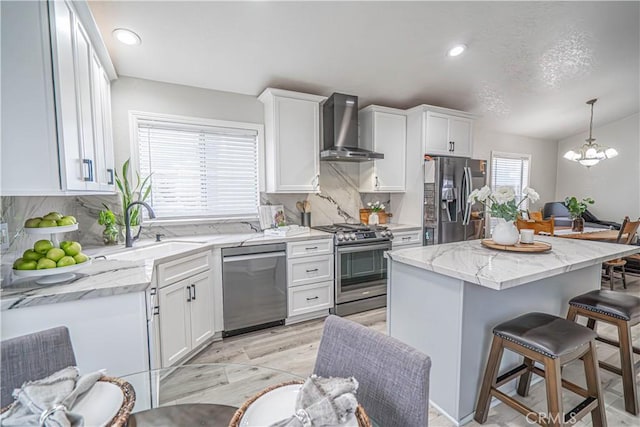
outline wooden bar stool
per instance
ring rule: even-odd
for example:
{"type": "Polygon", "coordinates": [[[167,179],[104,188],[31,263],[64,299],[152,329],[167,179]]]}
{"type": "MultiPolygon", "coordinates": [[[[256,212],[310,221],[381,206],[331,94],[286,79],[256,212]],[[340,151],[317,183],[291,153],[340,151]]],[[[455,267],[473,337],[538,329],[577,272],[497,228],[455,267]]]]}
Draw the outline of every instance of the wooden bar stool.
{"type": "Polygon", "coordinates": [[[618,341],[611,340],[597,335],[596,340],[619,348],[621,364],[621,369],[599,360],[599,366],[622,377],[625,406],[625,411],[637,416],[640,412],[640,405],[638,399],[638,391],[635,383],[636,376],[640,368],[640,362],[633,364],[633,353],[640,354],[640,349],[632,345],[631,334],[631,326],[640,323],[640,298],[625,293],[606,290],[597,290],[576,297],[569,301],[570,307],[566,318],[574,322],[577,316],[583,316],[588,319],[587,328],[595,329],[596,320],[609,323],[615,326],[618,332],[618,341]]]}
{"type": "Polygon", "coordinates": [[[596,333],[588,328],[559,317],[543,313],[529,313],[503,323],[495,327],[493,331],[494,335],[484,377],[478,398],[474,419],[481,424],[486,423],[492,396],[496,398],[524,415],[529,423],[535,422],[544,426],[562,426],[574,423],[590,412],[594,427],[606,426],[606,421],[600,384],[595,347],[596,333]],[[542,415],[499,390],[499,387],[519,377],[518,394],[525,397],[528,393],[532,372],[545,378],[548,409],[548,415],[542,415]],[[561,378],[561,366],[579,358],[583,358],[587,386],[586,390],[575,384],[561,378]],[[499,376],[498,372],[504,348],[524,356],[523,364],[499,376]],[[564,413],[562,401],[562,386],[586,399],[568,412],[564,413]],[[535,366],[536,361],[544,366],[544,370],[535,366]]]}

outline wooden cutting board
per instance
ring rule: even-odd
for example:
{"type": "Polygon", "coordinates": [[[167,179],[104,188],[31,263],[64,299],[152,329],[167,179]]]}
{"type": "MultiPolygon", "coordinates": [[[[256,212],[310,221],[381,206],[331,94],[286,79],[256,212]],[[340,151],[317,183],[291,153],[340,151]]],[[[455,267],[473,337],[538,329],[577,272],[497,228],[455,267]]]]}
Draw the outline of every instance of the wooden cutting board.
{"type": "Polygon", "coordinates": [[[517,243],[514,245],[501,245],[496,243],[491,239],[484,239],[480,241],[482,245],[489,248],[498,250],[515,252],[532,253],[536,253],[545,252],[551,250],[552,246],[546,242],[536,241],[530,244],[517,243]]]}

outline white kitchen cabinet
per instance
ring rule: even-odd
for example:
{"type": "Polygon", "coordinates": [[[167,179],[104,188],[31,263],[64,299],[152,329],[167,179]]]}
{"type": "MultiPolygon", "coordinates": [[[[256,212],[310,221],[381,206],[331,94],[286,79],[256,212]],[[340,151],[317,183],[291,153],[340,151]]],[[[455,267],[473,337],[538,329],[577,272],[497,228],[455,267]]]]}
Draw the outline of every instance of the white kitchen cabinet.
{"type": "Polygon", "coordinates": [[[86,15],[90,13],[87,4],[62,1],[46,2],[17,2],[2,4],[2,81],[2,104],[13,106],[2,111],[2,195],[54,195],[81,192],[114,192],[115,186],[112,177],[114,169],[110,97],[110,76],[116,76],[96,27],[89,32],[78,17],[77,7],[86,15]],[[102,45],[96,49],[96,39],[102,45]],[[105,57],[109,63],[105,66],[105,57]]]}
{"type": "Polygon", "coordinates": [[[429,111],[425,111],[426,133],[424,144],[426,154],[466,157],[472,157],[472,132],[473,122],[469,118],[429,111]]]}
{"type": "Polygon", "coordinates": [[[296,193],[319,192],[320,115],[320,104],[326,97],[277,89],[267,88],[258,98],[264,103],[265,113],[265,173],[266,183],[265,188],[268,193],[296,193]]]}
{"type": "Polygon", "coordinates": [[[211,252],[205,251],[156,265],[156,277],[158,288],[158,306],[153,308],[159,319],[158,345],[160,354],[155,356],[156,360],[160,359],[161,367],[168,367],[176,363],[200,348],[215,335],[215,323],[214,273],[212,269],[211,252]]]}
{"type": "Polygon", "coordinates": [[[192,290],[190,305],[191,344],[191,348],[196,348],[206,341],[214,335],[214,312],[212,304],[213,302],[213,287],[211,283],[211,276],[208,271],[193,277],[190,281],[190,286],[192,290]]]}
{"type": "Polygon", "coordinates": [[[159,312],[160,334],[160,347],[162,367],[166,367],[170,366],[187,354],[192,347],[190,322],[190,307],[188,301],[188,297],[190,290],[190,284],[185,280],[173,284],[159,290],[159,312]]]}
{"type": "Polygon", "coordinates": [[[422,246],[422,230],[413,230],[411,231],[403,231],[393,232],[394,237],[392,241],[392,249],[402,249],[412,247],[417,247],[422,246]]]}
{"type": "Polygon", "coordinates": [[[362,148],[384,154],[384,159],[364,162],[360,163],[360,192],[404,192],[406,184],[406,116],[404,111],[380,106],[369,106],[359,111],[360,135],[360,140],[362,148]]]}
{"type": "Polygon", "coordinates": [[[333,239],[314,240],[291,242],[287,243],[287,281],[288,315],[285,324],[290,324],[315,318],[326,317],[334,304],[334,266],[333,239]]]}

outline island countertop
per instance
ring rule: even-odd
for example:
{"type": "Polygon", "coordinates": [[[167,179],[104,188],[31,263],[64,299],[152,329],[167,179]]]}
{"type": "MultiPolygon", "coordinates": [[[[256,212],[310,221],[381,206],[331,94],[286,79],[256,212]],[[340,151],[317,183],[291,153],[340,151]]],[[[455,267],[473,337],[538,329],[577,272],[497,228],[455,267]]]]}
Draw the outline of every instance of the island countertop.
{"type": "Polygon", "coordinates": [[[566,272],[598,264],[608,260],[640,253],[640,246],[596,242],[540,236],[536,236],[536,240],[549,243],[553,246],[550,251],[543,253],[519,253],[495,250],[482,246],[479,240],[475,240],[412,248],[394,250],[387,253],[388,258],[394,261],[462,280],[496,290],[506,289],[533,281],[557,275],[566,272]]]}

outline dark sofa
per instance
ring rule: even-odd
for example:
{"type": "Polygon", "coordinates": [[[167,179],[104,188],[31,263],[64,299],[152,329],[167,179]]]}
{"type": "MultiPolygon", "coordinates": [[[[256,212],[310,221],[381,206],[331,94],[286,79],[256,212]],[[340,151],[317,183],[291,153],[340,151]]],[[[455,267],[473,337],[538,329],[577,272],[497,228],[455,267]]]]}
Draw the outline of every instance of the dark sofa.
{"type": "MultiPolygon", "coordinates": [[[[563,202],[549,202],[544,204],[543,213],[543,219],[549,219],[552,215],[554,218],[555,226],[571,226],[572,222],[570,218],[569,212],[563,202]]],[[[601,228],[606,229],[613,229],[620,230],[621,224],[616,222],[600,220],[590,212],[587,209],[582,216],[585,222],[585,227],[601,228]]]]}

